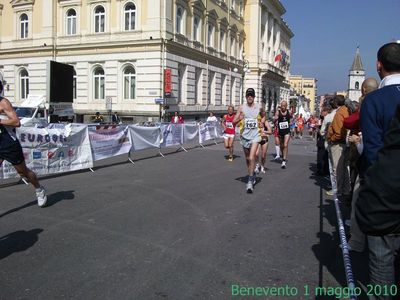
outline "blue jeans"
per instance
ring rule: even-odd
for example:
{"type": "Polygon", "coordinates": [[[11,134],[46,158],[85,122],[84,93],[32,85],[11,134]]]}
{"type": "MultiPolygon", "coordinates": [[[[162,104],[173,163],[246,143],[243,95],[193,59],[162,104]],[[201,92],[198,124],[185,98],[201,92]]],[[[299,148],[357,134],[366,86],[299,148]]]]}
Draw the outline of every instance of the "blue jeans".
{"type": "MultiPolygon", "coordinates": [[[[396,257],[399,253],[400,249],[400,234],[389,234],[382,236],[367,236],[368,240],[369,254],[369,264],[370,284],[383,286],[384,285],[390,286],[395,284],[395,261],[396,257]]],[[[370,298],[371,299],[392,299],[392,296],[377,296],[377,295],[370,298]]]]}

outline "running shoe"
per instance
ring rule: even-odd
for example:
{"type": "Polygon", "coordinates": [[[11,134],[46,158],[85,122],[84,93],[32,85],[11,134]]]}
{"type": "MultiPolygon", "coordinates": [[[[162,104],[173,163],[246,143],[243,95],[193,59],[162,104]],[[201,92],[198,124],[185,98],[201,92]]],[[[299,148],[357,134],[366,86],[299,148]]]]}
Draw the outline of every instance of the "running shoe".
{"type": "Polygon", "coordinates": [[[260,172],[264,174],[266,173],[265,168],[264,166],[261,166],[260,172]]]}
{"type": "Polygon", "coordinates": [[[253,186],[253,182],[250,178],[246,186],[246,188],[247,193],[253,193],[253,188],[254,190],[253,186]]]}
{"type": "Polygon", "coordinates": [[[334,192],[333,194],[333,190],[328,190],[330,191],[326,191],[326,195],[331,196],[333,196],[334,192]]]}
{"type": "Polygon", "coordinates": [[[286,161],[282,161],[281,168],[284,169],[286,168],[286,161]]]}
{"type": "Polygon", "coordinates": [[[233,161],[233,156],[229,156],[228,161],[233,161]]]}
{"type": "Polygon", "coordinates": [[[278,155],[276,155],[274,159],[275,160],[277,161],[280,160],[280,156],[278,155]]]}
{"type": "Polygon", "coordinates": [[[255,167],[254,173],[257,174],[261,173],[260,172],[260,165],[257,163],[255,167]]]}
{"type": "Polygon", "coordinates": [[[45,191],[44,187],[41,186],[40,188],[36,189],[36,195],[39,207],[44,207],[46,205],[47,199],[46,191],[45,191]]]}

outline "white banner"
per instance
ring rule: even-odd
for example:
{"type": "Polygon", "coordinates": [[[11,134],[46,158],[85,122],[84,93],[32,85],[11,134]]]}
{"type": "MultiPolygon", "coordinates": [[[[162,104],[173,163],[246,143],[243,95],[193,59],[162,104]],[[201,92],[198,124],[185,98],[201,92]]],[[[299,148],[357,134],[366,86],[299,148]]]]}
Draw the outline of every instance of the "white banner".
{"type": "Polygon", "coordinates": [[[161,143],[161,147],[167,147],[181,145],[183,144],[183,125],[181,124],[162,124],[161,126],[162,138],[161,143]]]}
{"type": "MultiPolygon", "coordinates": [[[[27,166],[38,175],[46,175],[83,169],[92,167],[93,163],[90,146],[88,131],[86,125],[71,124],[66,126],[63,124],[55,124],[45,128],[25,127],[17,128],[17,136],[21,144],[27,166]]],[[[1,177],[5,179],[10,178],[14,178],[18,176],[13,167],[7,162],[3,162],[3,168],[0,169],[1,177]]]]}
{"type": "Polygon", "coordinates": [[[215,139],[223,137],[223,134],[221,125],[217,122],[208,122],[200,124],[199,129],[199,143],[201,144],[205,141],[213,139],[215,139]]]}
{"type": "Polygon", "coordinates": [[[160,127],[146,127],[135,125],[130,125],[129,128],[130,137],[132,142],[132,150],[135,151],[147,149],[152,148],[159,148],[161,139],[161,131],[160,127]]]}
{"type": "Polygon", "coordinates": [[[110,125],[92,125],[88,127],[89,131],[90,142],[92,150],[93,160],[95,161],[108,158],[119,155],[129,153],[132,146],[128,133],[128,126],[110,125]]]}
{"type": "Polygon", "coordinates": [[[184,126],[184,132],[183,143],[198,143],[199,139],[199,126],[195,123],[189,124],[191,123],[186,123],[182,125],[184,126]]]}

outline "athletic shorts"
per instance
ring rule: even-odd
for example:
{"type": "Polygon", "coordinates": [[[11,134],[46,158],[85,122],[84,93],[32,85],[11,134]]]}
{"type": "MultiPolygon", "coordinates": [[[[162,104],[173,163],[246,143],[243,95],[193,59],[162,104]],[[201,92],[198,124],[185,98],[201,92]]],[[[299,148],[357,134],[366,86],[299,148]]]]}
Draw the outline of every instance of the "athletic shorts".
{"type": "Polygon", "coordinates": [[[290,136],[290,132],[289,134],[281,135],[279,135],[279,139],[281,144],[284,143],[285,137],[286,136],[290,136]]]}
{"type": "Polygon", "coordinates": [[[12,141],[5,143],[0,144],[0,160],[5,160],[7,161],[13,165],[18,165],[24,162],[24,157],[21,145],[19,141],[15,140],[16,141],[12,141]]]}
{"type": "Polygon", "coordinates": [[[229,138],[234,139],[235,135],[236,134],[230,134],[224,133],[223,136],[224,139],[231,139],[229,138]]]}
{"type": "Polygon", "coordinates": [[[260,143],[261,139],[261,137],[259,136],[257,137],[252,140],[246,139],[242,137],[240,138],[240,142],[244,149],[245,148],[250,149],[252,145],[252,144],[256,143],[260,143]]]}
{"type": "Polygon", "coordinates": [[[268,137],[262,137],[260,143],[259,141],[260,145],[264,145],[264,144],[268,143],[268,137]]]}

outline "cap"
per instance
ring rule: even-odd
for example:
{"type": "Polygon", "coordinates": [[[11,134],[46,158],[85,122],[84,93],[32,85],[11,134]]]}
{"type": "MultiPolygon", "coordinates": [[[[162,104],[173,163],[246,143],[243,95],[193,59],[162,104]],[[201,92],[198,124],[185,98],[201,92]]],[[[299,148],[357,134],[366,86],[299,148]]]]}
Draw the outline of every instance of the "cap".
{"type": "Polygon", "coordinates": [[[246,91],[246,98],[247,96],[251,96],[255,97],[255,90],[252,88],[248,88],[246,91]]]}

